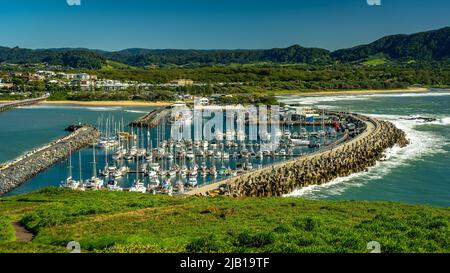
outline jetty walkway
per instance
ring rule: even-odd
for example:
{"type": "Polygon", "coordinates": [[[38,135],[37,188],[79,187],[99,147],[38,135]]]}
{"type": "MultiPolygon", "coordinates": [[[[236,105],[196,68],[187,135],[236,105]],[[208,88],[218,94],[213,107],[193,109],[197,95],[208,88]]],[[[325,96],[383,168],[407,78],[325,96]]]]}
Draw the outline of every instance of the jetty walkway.
{"type": "Polygon", "coordinates": [[[5,112],[14,108],[36,104],[40,102],[44,101],[48,99],[48,96],[44,96],[42,97],[31,99],[18,101],[14,101],[0,104],[0,113],[3,112],[5,112]]]}
{"type": "Polygon", "coordinates": [[[70,150],[74,151],[81,149],[98,141],[100,134],[96,128],[89,126],[84,126],[75,131],[67,136],[52,142],[46,145],[29,152],[19,157],[12,161],[0,165],[0,196],[10,191],[24,183],[36,175],[50,167],[59,161],[63,160],[69,156],[70,150]]]}
{"type": "Polygon", "coordinates": [[[351,114],[347,116],[365,124],[363,131],[354,138],[349,138],[347,133],[341,140],[314,153],[288,161],[283,162],[233,178],[208,185],[186,192],[186,195],[213,195],[222,194],[236,197],[247,196],[257,197],[280,196],[290,193],[299,188],[327,183],[339,177],[344,177],[359,172],[365,171],[370,167],[375,165],[378,160],[382,159],[385,150],[396,145],[405,146],[409,144],[404,132],[398,129],[391,122],[386,122],[355,114],[351,114]]]}

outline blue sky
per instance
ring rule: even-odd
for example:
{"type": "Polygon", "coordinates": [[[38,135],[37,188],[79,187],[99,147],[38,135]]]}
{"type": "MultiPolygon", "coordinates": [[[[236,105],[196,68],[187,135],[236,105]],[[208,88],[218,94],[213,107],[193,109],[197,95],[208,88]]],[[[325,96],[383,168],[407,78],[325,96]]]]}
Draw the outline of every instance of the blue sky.
{"type": "Polygon", "coordinates": [[[16,46],[28,48],[84,47],[111,50],[139,47],[143,48],[218,49],[286,47],[295,44],[311,47],[319,47],[333,50],[370,42],[385,35],[401,33],[410,33],[450,26],[450,0],[381,0],[381,6],[369,6],[366,0],[140,0],[81,0],[81,6],[69,6],[65,0],[2,0],[0,10],[0,46],[16,46]]]}

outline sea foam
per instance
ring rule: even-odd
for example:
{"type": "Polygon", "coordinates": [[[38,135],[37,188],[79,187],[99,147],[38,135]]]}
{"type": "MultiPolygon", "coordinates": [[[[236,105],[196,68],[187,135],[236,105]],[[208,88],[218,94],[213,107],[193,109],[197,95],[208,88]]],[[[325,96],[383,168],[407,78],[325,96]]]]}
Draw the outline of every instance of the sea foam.
{"type": "Polygon", "coordinates": [[[360,94],[338,95],[331,95],[309,96],[281,96],[277,97],[279,101],[292,104],[293,103],[300,103],[304,105],[314,105],[318,103],[330,102],[347,101],[359,101],[370,100],[371,98],[386,97],[386,98],[391,97],[393,98],[398,97],[402,98],[411,97],[433,97],[450,96],[450,92],[440,91],[439,92],[433,91],[435,92],[407,93],[389,93],[367,94],[360,94]]]}
{"type": "Polygon", "coordinates": [[[125,110],[125,112],[132,113],[138,113],[147,114],[148,112],[149,111],[135,110],[125,110]]]}
{"type": "Polygon", "coordinates": [[[117,111],[122,109],[122,107],[106,107],[86,106],[66,105],[52,105],[40,104],[42,105],[38,105],[22,106],[17,108],[20,109],[83,109],[93,111],[117,111]]]}
{"type": "MultiPolygon", "coordinates": [[[[302,188],[284,196],[287,197],[304,197],[314,199],[332,195],[339,195],[351,187],[360,187],[371,181],[377,180],[382,178],[396,168],[407,165],[416,160],[420,160],[422,157],[445,152],[443,148],[447,143],[444,138],[433,133],[433,132],[417,130],[417,127],[424,124],[417,120],[407,120],[408,116],[390,115],[376,115],[366,114],[372,117],[390,121],[405,132],[411,144],[403,149],[396,145],[385,152],[385,159],[378,162],[366,172],[356,173],[346,177],[340,177],[330,182],[323,185],[318,185],[302,188]]],[[[449,121],[448,117],[441,120],[449,121]]]]}

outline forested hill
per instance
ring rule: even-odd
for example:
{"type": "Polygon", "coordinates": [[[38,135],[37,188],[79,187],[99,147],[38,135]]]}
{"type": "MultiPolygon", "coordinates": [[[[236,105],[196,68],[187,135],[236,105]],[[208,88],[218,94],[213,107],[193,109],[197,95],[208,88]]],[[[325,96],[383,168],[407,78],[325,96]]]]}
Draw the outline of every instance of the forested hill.
{"type": "Polygon", "coordinates": [[[115,61],[135,66],[144,66],[152,64],[161,64],[165,65],[170,64],[181,65],[197,63],[200,64],[227,64],[236,63],[240,64],[262,62],[285,63],[295,63],[320,64],[329,63],[331,60],[329,51],[323,49],[313,48],[305,48],[298,45],[295,45],[290,47],[265,50],[173,50],[169,49],[165,50],[129,49],[117,52],[109,53],[103,53],[104,56],[115,61]]]}
{"type": "Polygon", "coordinates": [[[105,65],[107,60],[110,60],[132,66],[142,67],[152,65],[205,65],[228,64],[240,64],[264,62],[277,63],[299,63],[320,65],[338,62],[343,63],[365,61],[371,58],[381,58],[392,61],[418,61],[425,62],[450,61],[450,27],[441,29],[409,35],[397,35],[384,37],[370,44],[359,46],[349,49],[344,49],[333,52],[324,49],[314,48],[307,48],[296,45],[286,48],[247,50],[175,50],[171,49],[161,50],[139,49],[130,49],[114,52],[108,52],[99,50],[79,49],[50,49],[36,50],[17,48],[0,47],[0,62],[15,63],[45,63],[75,68],[98,69],[105,65]]]}
{"type": "Polygon", "coordinates": [[[448,61],[450,58],[450,26],[439,30],[418,33],[410,35],[395,35],[382,38],[370,44],[359,46],[349,49],[338,50],[332,53],[332,57],[337,60],[344,62],[350,62],[362,60],[378,55],[379,56],[394,60],[398,60],[431,61],[448,61]]]}
{"type": "Polygon", "coordinates": [[[100,69],[106,62],[106,58],[93,51],[85,49],[48,49],[38,50],[24,49],[16,47],[14,48],[0,47],[0,63],[4,62],[17,64],[38,63],[47,63],[53,65],[61,65],[65,67],[93,69],[100,69]]]}
{"type": "Polygon", "coordinates": [[[296,45],[286,48],[280,49],[258,50],[170,50],[128,49],[116,52],[109,52],[97,50],[79,49],[56,49],[36,50],[0,47],[0,62],[17,63],[34,63],[43,62],[55,65],[61,65],[69,67],[78,68],[98,69],[104,64],[107,59],[133,66],[137,66],[141,67],[151,65],[175,65],[198,64],[203,65],[226,64],[238,63],[238,64],[262,62],[285,63],[323,64],[331,62],[330,52],[324,49],[310,48],[306,48],[296,45]]]}

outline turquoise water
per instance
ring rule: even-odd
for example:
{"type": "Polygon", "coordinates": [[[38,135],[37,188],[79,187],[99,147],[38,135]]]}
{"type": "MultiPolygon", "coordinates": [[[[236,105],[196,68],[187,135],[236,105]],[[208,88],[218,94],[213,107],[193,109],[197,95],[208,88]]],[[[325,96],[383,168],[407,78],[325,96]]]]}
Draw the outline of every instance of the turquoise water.
{"type": "Polygon", "coordinates": [[[311,187],[296,191],[291,195],[314,199],[399,201],[408,203],[427,204],[442,206],[450,206],[450,92],[444,91],[433,91],[432,93],[420,94],[387,94],[365,95],[344,95],[338,96],[281,98],[281,100],[295,101],[307,105],[317,105],[333,109],[338,109],[366,114],[371,116],[390,121],[406,132],[411,142],[409,146],[403,149],[395,147],[387,152],[387,160],[379,163],[368,172],[337,179],[326,185],[311,187]],[[404,120],[411,116],[432,117],[438,119],[434,122],[426,123],[417,120],[404,120]]]}
{"type": "MultiPolygon", "coordinates": [[[[152,107],[91,107],[60,105],[38,105],[36,106],[24,107],[0,114],[0,162],[4,162],[15,158],[25,152],[68,134],[64,129],[70,125],[79,122],[93,124],[97,124],[98,117],[113,117],[118,121],[123,118],[125,124],[135,119],[152,110],[152,107]]],[[[28,192],[48,186],[58,186],[61,181],[67,176],[67,162],[61,162],[37,176],[8,194],[9,195],[14,195],[28,192]]],[[[87,173],[92,174],[92,152],[88,150],[82,150],[83,171],[86,180],[88,178],[87,173]]],[[[74,177],[78,179],[78,154],[73,155],[74,177]]],[[[101,152],[97,151],[100,160],[101,152]]]]}

